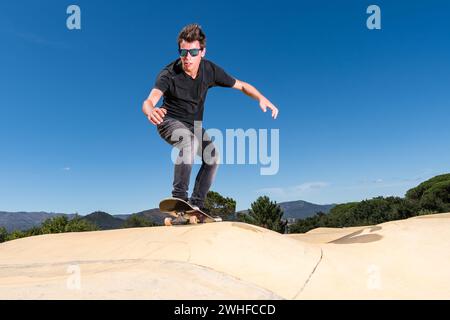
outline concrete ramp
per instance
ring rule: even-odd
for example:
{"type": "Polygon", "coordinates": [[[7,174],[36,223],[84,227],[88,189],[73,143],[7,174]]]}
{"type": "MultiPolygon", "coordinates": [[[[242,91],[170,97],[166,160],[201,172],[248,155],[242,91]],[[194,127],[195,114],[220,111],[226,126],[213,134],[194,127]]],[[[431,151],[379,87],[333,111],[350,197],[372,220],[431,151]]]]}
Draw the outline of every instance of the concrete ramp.
{"type": "Polygon", "coordinates": [[[390,222],[379,225],[338,229],[322,228],[300,235],[282,235],[253,225],[229,222],[192,226],[160,227],[37,236],[0,244],[0,299],[294,299],[450,299],[450,214],[440,214],[390,222]]]}
{"type": "Polygon", "coordinates": [[[214,224],[187,226],[143,228],[81,233],[70,233],[32,237],[0,244],[0,298],[5,299],[55,299],[193,299],[292,299],[301,291],[321,258],[321,250],[319,246],[303,243],[268,230],[243,223],[226,222],[214,224]]]}
{"type": "Polygon", "coordinates": [[[304,299],[450,299],[450,214],[436,214],[438,215],[420,216],[405,220],[388,222],[375,226],[324,230],[291,237],[303,243],[313,243],[320,244],[323,251],[323,257],[307,285],[297,298],[304,299]]]}

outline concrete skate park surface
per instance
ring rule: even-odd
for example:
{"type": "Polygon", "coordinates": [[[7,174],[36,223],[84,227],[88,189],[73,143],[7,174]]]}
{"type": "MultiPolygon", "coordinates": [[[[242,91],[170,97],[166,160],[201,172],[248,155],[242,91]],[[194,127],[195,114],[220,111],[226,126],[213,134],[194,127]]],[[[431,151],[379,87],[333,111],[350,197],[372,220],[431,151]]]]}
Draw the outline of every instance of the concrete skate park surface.
{"type": "Polygon", "coordinates": [[[45,235],[21,239],[0,244],[0,299],[294,299],[450,299],[450,214],[438,214],[385,223],[374,226],[343,228],[319,228],[304,234],[282,235],[260,227],[236,222],[225,222],[191,226],[159,227],[45,235]]]}

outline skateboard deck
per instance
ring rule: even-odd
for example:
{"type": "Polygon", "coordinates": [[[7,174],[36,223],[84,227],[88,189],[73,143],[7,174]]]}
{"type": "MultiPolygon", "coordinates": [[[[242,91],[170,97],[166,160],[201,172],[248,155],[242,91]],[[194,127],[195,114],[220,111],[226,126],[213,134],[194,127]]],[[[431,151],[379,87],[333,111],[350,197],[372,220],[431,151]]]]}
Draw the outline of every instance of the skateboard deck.
{"type": "Polygon", "coordinates": [[[172,218],[166,218],[164,222],[165,225],[168,226],[172,225],[173,219],[174,218],[176,219],[181,217],[186,219],[190,224],[219,222],[223,220],[219,217],[214,217],[200,210],[194,208],[187,202],[183,200],[175,198],[167,198],[160,201],[159,207],[160,211],[169,214],[172,218]]]}

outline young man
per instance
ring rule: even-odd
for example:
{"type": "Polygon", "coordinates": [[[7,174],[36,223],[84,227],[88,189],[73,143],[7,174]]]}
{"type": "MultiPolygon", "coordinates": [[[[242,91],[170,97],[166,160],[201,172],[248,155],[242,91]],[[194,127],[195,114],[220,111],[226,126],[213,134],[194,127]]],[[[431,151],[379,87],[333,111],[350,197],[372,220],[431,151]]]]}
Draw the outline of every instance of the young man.
{"type": "Polygon", "coordinates": [[[218,153],[209,137],[205,134],[205,129],[201,128],[202,137],[196,137],[194,125],[201,124],[203,117],[204,103],[208,89],[215,86],[234,88],[259,101],[260,107],[265,113],[268,107],[272,112],[272,116],[275,120],[278,114],[278,109],[255,88],[250,84],[233,78],[217,65],[205,59],[206,47],[206,38],[200,26],[196,24],[192,24],[183,28],[178,37],[179,58],[165,67],[159,74],[156,80],[155,85],[148,98],[143,103],[143,112],[151,123],[157,126],[158,133],[165,141],[180,150],[175,166],[172,196],[187,201],[203,210],[205,199],[214,179],[218,164],[218,153]],[[202,165],[196,179],[194,189],[190,200],[187,193],[195,154],[199,155],[202,159],[202,165]],[[163,105],[159,108],[155,107],[162,96],[164,96],[163,105]],[[205,159],[205,148],[214,159],[205,159]],[[187,133],[180,139],[177,133],[181,130],[187,133]]]}

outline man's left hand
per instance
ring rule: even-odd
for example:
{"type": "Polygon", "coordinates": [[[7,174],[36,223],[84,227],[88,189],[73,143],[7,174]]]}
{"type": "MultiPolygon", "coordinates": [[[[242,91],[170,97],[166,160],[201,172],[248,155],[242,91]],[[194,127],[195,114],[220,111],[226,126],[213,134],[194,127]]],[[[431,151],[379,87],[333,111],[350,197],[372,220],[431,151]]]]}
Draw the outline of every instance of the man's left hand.
{"type": "Polygon", "coordinates": [[[268,107],[271,111],[272,109],[272,118],[275,119],[276,119],[279,111],[278,110],[269,100],[263,97],[263,98],[260,99],[259,104],[263,112],[266,112],[268,107]]]}

